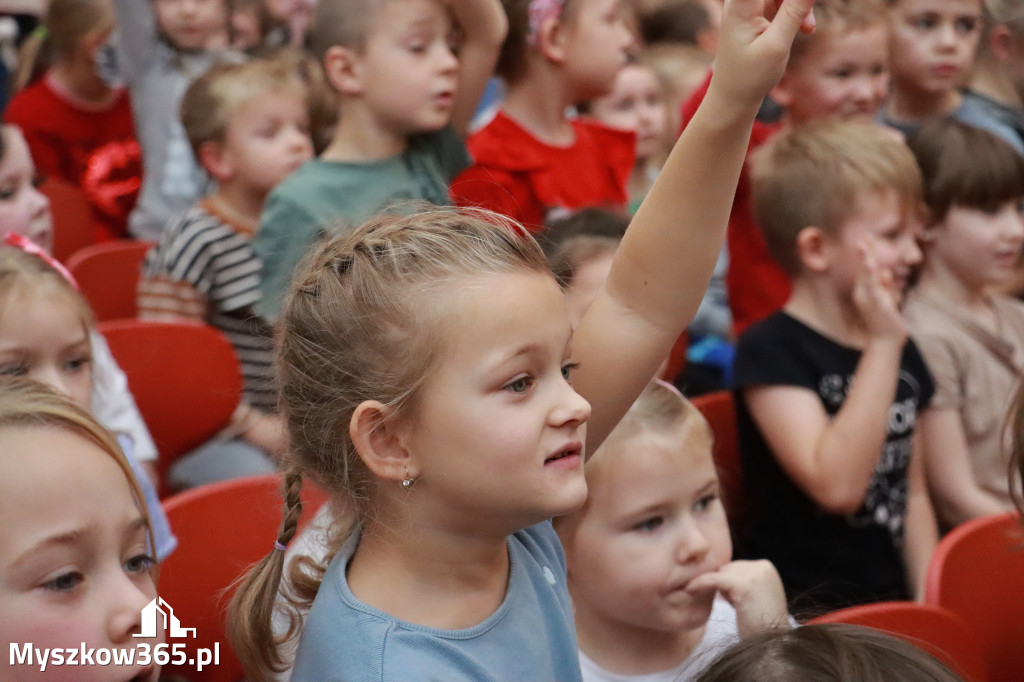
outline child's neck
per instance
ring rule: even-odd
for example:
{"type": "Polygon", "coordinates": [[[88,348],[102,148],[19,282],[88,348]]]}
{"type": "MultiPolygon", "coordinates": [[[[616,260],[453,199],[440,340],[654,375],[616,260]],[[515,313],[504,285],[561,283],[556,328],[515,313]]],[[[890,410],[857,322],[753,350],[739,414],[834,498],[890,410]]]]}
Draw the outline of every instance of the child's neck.
{"type": "Polygon", "coordinates": [[[792,293],[783,310],[818,332],[843,345],[855,348],[865,347],[867,340],[867,334],[854,309],[849,296],[844,297],[827,280],[798,276],[793,281],[792,293]]]}
{"type": "Polygon", "coordinates": [[[959,278],[936,258],[927,259],[916,287],[922,294],[943,302],[956,309],[961,313],[984,324],[992,321],[991,293],[987,288],[970,286],[959,278]]]}
{"type": "Polygon", "coordinates": [[[53,85],[67,97],[93,107],[101,107],[111,102],[117,92],[109,87],[93,73],[91,65],[84,65],[72,62],[59,62],[49,69],[48,75],[53,85]]]}
{"type": "Polygon", "coordinates": [[[349,102],[343,107],[332,141],[320,156],[321,160],[339,162],[368,162],[381,160],[396,156],[404,152],[408,146],[408,136],[403,133],[390,129],[360,101],[354,100],[349,102]]]}
{"type": "Polygon", "coordinates": [[[403,621],[443,629],[465,629],[483,622],[502,605],[507,591],[510,568],[506,537],[503,533],[474,534],[444,524],[422,523],[422,516],[412,517],[406,514],[400,519],[379,520],[364,527],[359,544],[347,568],[347,579],[351,590],[358,599],[403,621]]]}
{"type": "Polygon", "coordinates": [[[959,107],[964,97],[959,91],[954,89],[940,92],[925,92],[906,84],[898,84],[894,78],[891,86],[885,106],[886,111],[890,118],[900,121],[918,121],[932,116],[949,114],[959,107]]]}
{"type": "Polygon", "coordinates": [[[978,58],[970,84],[971,89],[996,101],[1015,108],[1024,108],[1024,100],[1014,84],[1013,80],[999,64],[995,57],[984,53],[978,58]]]}
{"type": "Polygon", "coordinates": [[[246,230],[254,232],[258,225],[263,205],[267,192],[253,189],[238,182],[226,182],[218,185],[217,193],[210,195],[209,199],[214,209],[221,213],[223,217],[233,224],[246,230]]]}
{"type": "Polygon", "coordinates": [[[667,671],[679,665],[689,657],[699,644],[704,635],[706,625],[691,630],[671,631],[661,631],[634,627],[618,622],[611,622],[603,615],[590,613],[577,602],[576,615],[577,635],[580,649],[597,664],[606,670],[621,675],[640,675],[667,671]]]}
{"type": "Polygon", "coordinates": [[[553,74],[541,74],[534,78],[524,79],[508,89],[502,110],[540,141],[553,146],[571,146],[575,141],[575,134],[566,114],[567,109],[573,102],[565,94],[553,74]]]}

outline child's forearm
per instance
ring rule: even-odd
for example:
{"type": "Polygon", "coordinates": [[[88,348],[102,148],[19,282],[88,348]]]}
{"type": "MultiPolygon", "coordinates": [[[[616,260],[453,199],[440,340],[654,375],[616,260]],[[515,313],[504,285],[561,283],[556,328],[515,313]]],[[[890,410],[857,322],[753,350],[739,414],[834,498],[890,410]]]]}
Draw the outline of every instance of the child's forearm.
{"type": "Polygon", "coordinates": [[[886,440],[890,408],[897,386],[903,343],[894,339],[870,341],[863,352],[854,374],[851,387],[841,408],[821,434],[815,454],[815,467],[818,473],[816,489],[822,494],[818,502],[834,513],[851,513],[860,507],[886,440]]]}
{"type": "Polygon", "coordinates": [[[923,460],[920,447],[915,447],[910,469],[908,488],[907,514],[905,522],[904,555],[908,584],[913,597],[918,600],[923,599],[925,581],[929,564],[938,542],[937,526],[934,513],[927,491],[925,482],[923,460]]]}
{"type": "Polygon", "coordinates": [[[452,117],[452,125],[459,134],[465,136],[487,83],[493,72],[503,42],[507,33],[508,24],[505,12],[499,0],[450,0],[450,5],[457,21],[464,33],[460,49],[460,77],[452,117]]]}

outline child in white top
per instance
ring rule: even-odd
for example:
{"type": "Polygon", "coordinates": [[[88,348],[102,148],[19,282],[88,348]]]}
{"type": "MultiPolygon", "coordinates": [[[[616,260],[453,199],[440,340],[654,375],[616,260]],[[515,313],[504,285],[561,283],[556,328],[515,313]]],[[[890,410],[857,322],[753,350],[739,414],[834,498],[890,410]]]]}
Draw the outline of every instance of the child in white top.
{"type": "Polygon", "coordinates": [[[147,549],[151,534],[146,505],[130,467],[114,438],[79,406],[38,382],[0,378],[0,639],[12,647],[0,668],[3,679],[42,680],[64,677],[85,680],[129,679],[156,682],[160,666],[153,663],[152,650],[163,641],[162,629],[155,638],[141,638],[141,610],[157,596],[154,562],[147,549]],[[67,649],[79,654],[83,647],[96,660],[100,648],[117,657],[133,654],[133,665],[90,665],[78,655],[72,668],[61,665],[72,665],[67,649]],[[45,660],[16,666],[15,645],[49,651],[45,660]],[[140,644],[149,648],[149,662],[143,662],[140,644]]]}
{"type": "Polygon", "coordinates": [[[569,590],[572,595],[583,677],[586,682],[683,682],[694,679],[714,656],[739,638],[767,628],[789,627],[785,595],[779,575],[768,561],[731,561],[732,545],[711,451],[712,436],[705,418],[669,384],[651,383],[586,466],[589,491],[587,502],[580,510],[554,520],[566,554],[569,590]]]}
{"type": "Polygon", "coordinates": [[[297,275],[282,318],[279,358],[282,405],[290,436],[285,515],[276,544],[240,587],[230,607],[231,639],[250,676],[265,677],[280,665],[270,623],[284,565],[282,550],[295,533],[302,474],[327,489],[340,513],[332,531],[338,551],[319,578],[296,586],[316,595],[296,655],[293,679],[580,679],[562,549],[548,519],[577,509],[586,498],[584,434],[595,450],[642,390],[698,305],[724,236],[725,223],[753,119],[765,93],[781,74],[793,36],[809,14],[809,2],[785,2],[770,22],[759,0],[732,0],[726,8],[715,78],[705,101],[627,230],[605,285],[573,334],[565,302],[540,249],[523,227],[489,214],[438,210],[402,217],[385,215],[320,246],[297,275]]]}

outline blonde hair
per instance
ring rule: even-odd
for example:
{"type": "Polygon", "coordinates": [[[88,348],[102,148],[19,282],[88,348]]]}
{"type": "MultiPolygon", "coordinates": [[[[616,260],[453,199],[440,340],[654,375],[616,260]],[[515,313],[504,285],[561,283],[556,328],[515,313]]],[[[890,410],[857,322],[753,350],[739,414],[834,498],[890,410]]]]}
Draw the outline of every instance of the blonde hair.
{"type": "Polygon", "coordinates": [[[64,276],[41,258],[14,246],[0,245],[0,313],[9,297],[28,289],[37,290],[47,287],[64,295],[81,317],[83,326],[87,329],[91,329],[93,325],[93,314],[88,304],[82,296],[64,276]]]}
{"type": "Polygon", "coordinates": [[[207,142],[223,143],[231,120],[243,104],[257,96],[292,88],[303,96],[309,107],[309,93],[305,80],[299,73],[294,59],[279,56],[268,58],[259,58],[240,63],[222,63],[214,66],[191,83],[183,96],[180,106],[180,118],[195,156],[200,158],[200,147],[207,142]]]}
{"type": "Polygon", "coordinates": [[[791,275],[799,274],[800,264],[796,249],[796,237],[805,227],[816,226],[828,234],[835,234],[847,220],[857,214],[858,204],[867,192],[894,191],[906,210],[920,211],[922,196],[922,177],[912,153],[894,132],[870,123],[827,119],[796,126],[779,133],[754,154],[751,173],[753,213],[764,234],[769,251],[779,264],[791,275]]]}
{"type": "Polygon", "coordinates": [[[791,50],[790,61],[791,65],[803,57],[812,45],[828,36],[840,35],[880,25],[884,27],[890,3],[885,0],[816,0],[813,10],[816,23],[815,31],[810,34],[798,33],[791,50]]]}
{"type": "MultiPolygon", "coordinates": [[[[336,508],[346,511],[346,518],[332,527],[329,546],[333,551],[364,519],[372,517],[376,479],[361,460],[349,435],[348,425],[357,406],[370,399],[387,405],[395,420],[414,414],[420,390],[441,351],[447,308],[431,304],[445,287],[463,279],[483,274],[529,271],[551,276],[541,249],[523,227],[487,211],[437,208],[409,215],[381,215],[353,230],[322,243],[303,261],[287,298],[278,339],[277,358],[281,408],[292,444],[286,465],[284,516],[277,541],[286,545],[294,535],[301,510],[300,494],[303,475],[329,493],[336,508]]],[[[284,668],[271,627],[271,617],[284,570],[283,552],[273,550],[246,578],[230,605],[229,632],[234,647],[250,676],[260,679],[284,668]]],[[[309,562],[291,565],[284,589],[294,609],[311,601],[332,551],[323,564],[304,574],[309,562]]],[[[285,641],[294,635],[299,618],[293,609],[285,641]]]]}
{"type": "Polygon", "coordinates": [[[70,58],[86,36],[111,29],[116,25],[116,17],[112,0],[50,0],[41,27],[26,38],[19,49],[17,67],[11,79],[11,92],[17,92],[32,83],[56,62],[70,58]]]}
{"type": "Polygon", "coordinates": [[[1006,26],[1016,37],[1024,37],[1024,0],[984,0],[983,4],[986,18],[992,23],[1006,26]]]}
{"type": "Polygon", "coordinates": [[[315,5],[313,18],[309,36],[312,53],[322,62],[328,49],[335,46],[340,46],[360,51],[364,48],[377,12],[382,4],[392,0],[318,0],[315,5]]]}
{"type": "MultiPolygon", "coordinates": [[[[600,479],[611,462],[627,457],[638,436],[652,432],[672,435],[678,437],[680,448],[690,447],[694,440],[707,443],[707,457],[711,457],[712,432],[709,424],[701,412],[675,388],[661,381],[652,381],[644,389],[625,415],[586,464],[586,475],[588,482],[592,483],[600,479]]],[[[590,497],[580,509],[554,520],[555,526],[563,536],[571,536],[591,505],[590,497]]]]}
{"type": "Polygon", "coordinates": [[[0,376],[0,429],[11,428],[54,428],[61,429],[88,440],[114,459],[127,480],[136,504],[146,521],[150,547],[156,547],[153,535],[149,512],[143,493],[128,461],[113,434],[101,425],[85,409],[47,385],[39,382],[9,377],[0,376]]]}

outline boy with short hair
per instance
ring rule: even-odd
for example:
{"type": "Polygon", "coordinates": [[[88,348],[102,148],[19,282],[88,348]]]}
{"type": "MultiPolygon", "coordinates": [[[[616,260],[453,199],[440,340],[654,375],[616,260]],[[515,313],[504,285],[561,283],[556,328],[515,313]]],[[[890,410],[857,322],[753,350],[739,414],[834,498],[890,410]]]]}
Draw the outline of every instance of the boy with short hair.
{"type": "Polygon", "coordinates": [[[998,136],[1024,157],[1024,140],[1013,121],[1017,116],[989,98],[963,89],[974,68],[983,26],[983,0],[889,0],[889,14],[892,80],[890,93],[880,120],[908,135],[913,134],[930,117],[949,116],[965,124],[985,130],[998,136]]]}
{"type": "Polygon", "coordinates": [[[182,99],[181,116],[195,154],[217,184],[216,191],[170,222],[146,260],[138,291],[140,318],[182,317],[208,323],[222,331],[234,346],[244,378],[244,397],[233,421],[233,430],[241,442],[228,446],[238,459],[235,472],[221,454],[215,470],[200,464],[201,456],[171,473],[184,488],[231,474],[255,473],[273,465],[263,453],[278,453],[284,450],[284,433],[275,411],[276,395],[272,380],[272,330],[253,310],[260,297],[259,274],[260,262],[251,245],[265,197],[276,184],[313,156],[309,132],[307,92],[301,78],[290,68],[293,62],[285,57],[215,67],[192,83],[182,99]],[[255,471],[244,460],[255,460],[255,471]]]}
{"type": "Polygon", "coordinates": [[[449,205],[448,184],[470,161],[463,141],[476,105],[491,74],[506,31],[506,19],[498,0],[319,0],[312,30],[313,51],[322,59],[329,82],[339,95],[339,120],[332,140],[323,153],[276,189],[268,200],[253,247],[262,260],[263,295],[257,312],[274,321],[295,267],[311,244],[329,229],[346,229],[395,204],[418,200],[449,205]],[[460,40],[454,45],[456,27],[460,40]]]}
{"type": "Polygon", "coordinates": [[[202,74],[219,58],[230,56],[225,50],[227,39],[227,0],[114,0],[118,22],[118,59],[105,71],[107,78],[127,83],[130,91],[137,136],[143,155],[143,179],[138,201],[129,218],[129,232],[138,239],[158,240],[166,222],[179,212],[187,209],[207,191],[208,179],[191,152],[178,116],[178,109],[182,94],[192,79],[202,74]]]}
{"type": "Polygon", "coordinates": [[[922,456],[915,451],[915,420],[925,420],[934,389],[926,364],[908,335],[898,305],[913,266],[922,259],[916,240],[920,224],[921,178],[912,155],[897,135],[877,125],[832,120],[795,127],[779,134],[755,156],[752,174],[754,211],[774,257],[793,279],[793,292],[783,309],[745,331],[737,346],[735,376],[740,444],[752,507],[749,524],[740,533],[740,554],[747,558],[768,558],[777,566],[785,584],[792,612],[799,617],[859,603],[919,596],[925,570],[936,541],[935,519],[925,489],[922,456]]]}
{"type": "MultiPolygon", "coordinates": [[[[816,29],[813,34],[797,36],[785,73],[770,97],[784,109],[782,120],[772,123],[756,122],[752,133],[750,147],[751,153],[781,130],[831,116],[847,119],[872,119],[883,104],[888,86],[888,38],[885,0],[819,0],[814,7],[816,29]]],[[[736,335],[780,308],[791,293],[790,277],[769,254],[762,232],[752,215],[750,203],[750,180],[746,166],[740,179],[730,220],[727,242],[730,262],[726,282],[736,335]]],[[[689,121],[703,97],[706,83],[683,106],[682,121],[689,121]]]]}

